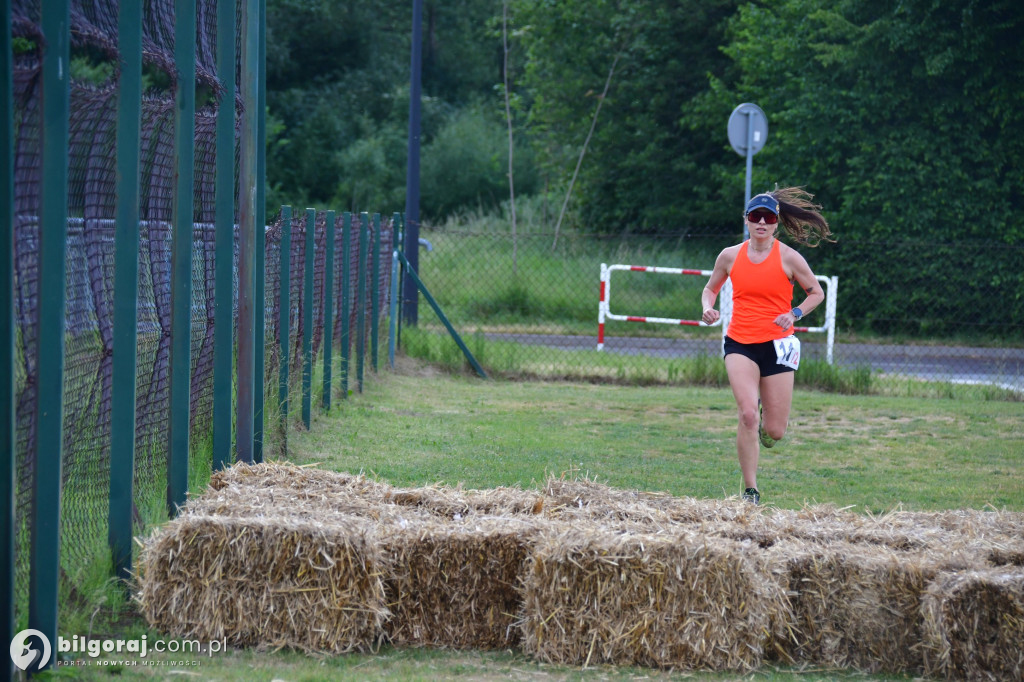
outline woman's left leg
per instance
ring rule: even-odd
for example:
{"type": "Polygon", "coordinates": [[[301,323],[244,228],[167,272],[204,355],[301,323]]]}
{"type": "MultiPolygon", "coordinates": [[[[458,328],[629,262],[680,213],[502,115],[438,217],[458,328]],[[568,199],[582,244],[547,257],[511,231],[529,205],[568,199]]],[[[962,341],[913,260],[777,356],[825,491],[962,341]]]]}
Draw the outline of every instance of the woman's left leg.
{"type": "Polygon", "coordinates": [[[794,387],[795,372],[784,372],[768,376],[761,377],[759,386],[762,405],[761,425],[764,430],[773,440],[780,440],[786,433],[792,402],[794,387]]]}

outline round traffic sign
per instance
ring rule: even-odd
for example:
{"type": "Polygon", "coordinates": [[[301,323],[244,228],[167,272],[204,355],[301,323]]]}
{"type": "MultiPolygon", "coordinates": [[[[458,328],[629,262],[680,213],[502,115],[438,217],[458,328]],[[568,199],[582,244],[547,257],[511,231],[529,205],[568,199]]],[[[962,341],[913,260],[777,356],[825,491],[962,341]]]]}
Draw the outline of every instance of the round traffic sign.
{"type": "Polygon", "coordinates": [[[760,107],[752,103],[743,103],[736,107],[730,116],[728,123],[728,137],[733,149],[740,155],[745,157],[748,153],[748,145],[750,156],[758,153],[764,146],[768,132],[767,118],[760,107]]]}

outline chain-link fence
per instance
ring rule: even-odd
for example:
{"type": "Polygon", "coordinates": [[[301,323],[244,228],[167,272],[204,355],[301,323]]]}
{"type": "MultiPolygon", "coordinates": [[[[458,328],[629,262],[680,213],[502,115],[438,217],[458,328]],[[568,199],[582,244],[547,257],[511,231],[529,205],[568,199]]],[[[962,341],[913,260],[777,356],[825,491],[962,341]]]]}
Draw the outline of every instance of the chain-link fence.
{"type": "MultiPolygon", "coordinates": [[[[81,570],[106,553],[110,471],[111,400],[114,228],[112,220],[71,220],[68,228],[66,311],[61,537],[62,574],[71,590],[81,570]]],[[[137,530],[162,512],[161,491],[166,482],[169,395],[170,295],[170,223],[156,221],[140,223],[134,491],[137,530]]],[[[16,228],[17,340],[15,403],[16,417],[17,521],[18,595],[28,596],[29,512],[36,503],[33,493],[37,366],[45,360],[36,353],[36,314],[40,285],[35,265],[38,254],[38,221],[19,215],[16,228]]],[[[197,223],[193,233],[191,373],[190,397],[191,439],[197,443],[207,442],[211,432],[216,254],[213,225],[197,223]]],[[[347,328],[355,329],[359,316],[372,309],[368,298],[363,310],[342,298],[344,262],[348,258],[350,300],[361,277],[377,300],[377,310],[386,312],[390,284],[393,223],[368,221],[369,241],[379,242],[372,230],[379,223],[380,264],[378,281],[373,283],[369,259],[360,263],[361,216],[353,216],[348,236],[349,252],[342,251],[344,221],[340,213],[333,224],[334,253],[332,282],[335,391],[339,391],[343,358],[342,309],[348,310],[347,328]]],[[[312,304],[313,320],[311,344],[314,363],[321,357],[324,337],[324,295],[326,283],[326,211],[315,214],[313,295],[305,297],[305,212],[292,220],[289,254],[289,374],[292,390],[298,390],[302,374],[305,307],[312,304]]],[[[265,379],[267,401],[276,400],[280,365],[281,221],[278,217],[266,234],[265,379]]],[[[279,431],[267,422],[265,448],[271,456],[280,450],[279,431]]],[[[232,313],[237,337],[237,281],[232,313]]],[[[237,279],[237,233],[233,257],[237,279]]],[[[356,339],[352,333],[346,339],[352,348],[356,339]]]]}
{"type": "MultiPolygon", "coordinates": [[[[112,416],[114,334],[115,276],[118,272],[115,220],[118,207],[118,174],[124,172],[116,147],[118,86],[115,78],[99,86],[72,78],[60,84],[68,88],[67,215],[58,215],[57,226],[66,220],[63,281],[46,276],[41,265],[43,240],[60,245],[40,224],[46,176],[42,151],[45,135],[60,136],[43,121],[42,47],[61,43],[56,37],[46,42],[38,25],[44,5],[36,0],[24,0],[12,6],[14,32],[20,46],[13,63],[13,225],[9,225],[13,267],[14,384],[13,389],[14,439],[13,457],[14,615],[21,622],[29,610],[31,570],[48,560],[30,546],[35,529],[59,534],[58,586],[73,607],[91,597],[82,593],[83,582],[109,569],[108,516],[112,485],[111,442],[113,432],[135,433],[131,525],[134,532],[166,515],[171,379],[173,328],[174,246],[182,239],[174,213],[178,168],[174,92],[151,92],[140,101],[139,177],[135,419],[112,416]],[[59,471],[39,463],[48,453],[38,417],[46,412],[63,414],[59,471]],[[40,368],[57,366],[62,358],[39,351],[43,334],[63,340],[62,396],[40,389],[40,368]],[[38,510],[60,508],[59,527],[32,526],[38,510]],[[53,481],[60,476],[60,500],[36,496],[38,480],[53,481]],[[54,299],[63,306],[64,319],[43,330],[40,310],[55,310],[54,299]]],[[[324,346],[325,294],[330,284],[334,376],[341,378],[342,362],[357,338],[341,334],[374,311],[387,312],[394,224],[377,216],[336,214],[330,226],[323,211],[298,211],[290,223],[287,280],[281,277],[281,218],[261,234],[265,256],[264,281],[265,396],[268,406],[276,402],[281,355],[281,292],[288,292],[287,325],[290,387],[299,390],[308,346],[312,362],[320,360],[324,346]],[[307,239],[312,230],[312,278],[307,278],[307,239]],[[352,299],[358,289],[366,292],[362,308],[352,299]],[[328,269],[327,238],[336,246],[328,269]],[[311,308],[312,325],[301,323],[311,308]]],[[[231,287],[232,339],[238,339],[239,227],[234,225],[234,241],[220,252],[216,232],[231,229],[230,218],[217,227],[217,98],[224,92],[213,66],[216,1],[198,2],[197,80],[211,89],[215,99],[195,113],[194,126],[194,191],[191,221],[186,217],[184,238],[191,243],[189,359],[188,406],[190,443],[194,455],[208,449],[213,425],[216,293],[231,287]],[[233,281],[218,281],[216,264],[231,261],[233,281]]],[[[75,45],[117,56],[117,2],[71,3],[70,38],[75,45]]],[[[142,32],[146,64],[174,76],[174,8],[169,2],[148,3],[142,32]]],[[[279,432],[267,418],[264,445],[270,456],[279,451],[279,432]]],[[[193,474],[211,462],[192,458],[193,474]]],[[[218,371],[232,375],[231,357],[218,371]]],[[[236,142],[240,148],[239,117],[236,111],[236,142]]]]}
{"type": "MultiPolygon", "coordinates": [[[[686,383],[725,384],[720,327],[690,326],[701,317],[700,295],[719,251],[739,237],[688,233],[657,236],[603,236],[520,230],[514,238],[508,229],[468,230],[449,226],[421,231],[420,272],[427,286],[488,371],[512,375],[686,383]],[[602,284],[602,264],[682,269],[681,274],[615,268],[602,284]],[[599,306],[603,288],[610,317],[604,326],[603,350],[599,346],[599,306]],[[641,318],[662,318],[675,323],[647,323],[641,318]]],[[[998,308],[1003,301],[1020,299],[1021,292],[1004,290],[991,278],[966,291],[944,291],[953,285],[942,280],[943,269],[963,268],[964,258],[1022,262],[1024,248],[997,244],[845,244],[841,242],[800,249],[835,301],[835,319],[830,320],[824,303],[799,323],[815,331],[800,332],[805,359],[797,378],[834,390],[949,395],[956,385],[977,386],[981,396],[1014,399],[1024,396],[1024,323],[1007,304],[1003,314],[980,319],[976,312],[982,301],[998,308]],[[908,288],[903,309],[871,304],[872,293],[908,277],[893,277],[891,272],[916,267],[923,262],[930,263],[916,286],[929,288],[930,297],[908,288]]],[[[427,340],[412,339],[411,352],[450,360],[452,353],[427,340]]],[[[421,315],[422,331],[434,330],[433,319],[421,315]]]]}

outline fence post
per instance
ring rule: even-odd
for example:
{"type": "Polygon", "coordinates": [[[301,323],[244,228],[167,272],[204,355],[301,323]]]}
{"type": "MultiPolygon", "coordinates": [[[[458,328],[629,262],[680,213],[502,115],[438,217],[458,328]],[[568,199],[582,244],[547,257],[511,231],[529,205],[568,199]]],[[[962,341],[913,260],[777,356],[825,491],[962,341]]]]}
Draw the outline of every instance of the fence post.
{"type": "Polygon", "coordinates": [[[331,385],[333,333],[333,263],[335,247],[335,236],[334,232],[335,214],[334,210],[327,210],[325,216],[325,261],[324,284],[323,319],[324,330],[323,335],[323,384],[322,407],[326,412],[331,406],[331,385]]]}
{"type": "Polygon", "coordinates": [[[374,373],[378,372],[379,300],[380,284],[379,280],[380,270],[380,247],[381,217],[379,213],[375,213],[373,219],[372,275],[371,302],[371,365],[374,373]]]}
{"type": "MultiPolygon", "coordinates": [[[[63,428],[63,401],[66,271],[66,255],[69,124],[69,86],[66,66],[69,58],[69,0],[56,0],[48,5],[41,22],[43,37],[41,117],[41,175],[39,233],[39,286],[37,353],[37,374],[36,441],[31,533],[31,559],[29,627],[39,631],[52,642],[56,643],[58,602],[63,428]]],[[[45,668],[52,666],[55,657],[51,656],[45,668]]]]}
{"type": "Polygon", "coordinates": [[[266,85],[265,48],[266,0],[257,0],[258,8],[257,64],[258,72],[257,85],[256,130],[255,213],[256,220],[255,267],[254,296],[256,303],[254,320],[253,451],[253,461],[259,463],[263,461],[266,371],[265,366],[266,294],[265,290],[266,228],[265,184],[266,172],[266,85]]]}
{"type": "Polygon", "coordinates": [[[190,438],[191,329],[191,289],[193,234],[195,68],[196,7],[192,0],[175,0],[175,57],[178,73],[175,125],[175,166],[177,178],[173,208],[171,324],[170,358],[168,486],[167,495],[168,513],[173,516],[179,506],[184,504],[187,497],[190,438]]]}
{"type": "MultiPolygon", "coordinates": [[[[3,524],[0,528],[0,604],[5,604],[0,615],[0,642],[11,642],[15,634],[15,533],[16,483],[14,397],[15,328],[14,323],[14,153],[12,116],[8,114],[0,125],[0,206],[3,216],[0,222],[0,333],[0,403],[7,406],[0,414],[0,502],[3,506],[3,524]]],[[[13,113],[13,74],[10,1],[4,0],[0,13],[0,110],[13,113]]],[[[1,659],[4,679],[10,679],[13,673],[13,664],[1,659]]]]}
{"type": "Polygon", "coordinates": [[[142,9],[140,3],[125,3],[118,13],[118,45],[122,65],[118,86],[117,161],[118,172],[115,235],[115,264],[110,431],[110,483],[108,507],[108,541],[112,554],[114,576],[128,578],[131,570],[133,485],[136,422],[137,318],[139,239],[139,191],[142,53],[142,9]]]}
{"type": "Polygon", "coordinates": [[[314,257],[316,212],[314,208],[306,208],[305,236],[303,306],[302,385],[302,419],[305,426],[309,430],[311,423],[312,347],[313,315],[314,257]]]}
{"type": "Polygon", "coordinates": [[[348,399],[348,392],[351,344],[350,322],[351,310],[351,289],[350,285],[351,271],[351,260],[350,256],[351,244],[352,214],[346,211],[343,216],[342,251],[341,262],[342,266],[341,315],[341,369],[342,395],[343,399],[348,399]]]}
{"type": "Polygon", "coordinates": [[[257,170],[256,165],[257,105],[259,84],[256,63],[258,59],[259,14],[257,0],[245,0],[238,5],[241,46],[239,92],[243,101],[240,135],[238,197],[239,228],[237,377],[236,436],[237,460],[250,464],[254,462],[255,368],[257,319],[263,318],[255,312],[265,304],[256,300],[256,240],[264,238],[262,226],[258,225],[255,192],[257,170]]]}
{"type": "MultiPolygon", "coordinates": [[[[403,254],[405,234],[405,215],[403,212],[400,216],[400,227],[398,231],[399,237],[395,243],[394,250],[397,254],[403,254]]],[[[399,287],[399,297],[404,296],[405,288],[404,281],[407,276],[402,257],[399,257],[399,271],[403,283],[399,287]]],[[[397,322],[396,341],[397,345],[401,347],[401,338],[404,314],[399,314],[397,322]]],[[[418,290],[413,282],[413,293],[418,297],[418,290]]],[[[401,299],[398,305],[404,309],[404,303],[401,299]]]]}
{"type": "Polygon", "coordinates": [[[231,463],[232,436],[233,315],[234,291],[233,275],[234,227],[235,65],[235,4],[222,2],[218,7],[217,28],[217,68],[225,88],[217,112],[216,129],[215,242],[215,288],[213,402],[213,470],[221,470],[231,463]]]}
{"type": "Polygon", "coordinates": [[[363,388],[366,338],[365,338],[366,306],[366,275],[369,223],[369,216],[368,212],[361,212],[360,217],[360,227],[357,296],[357,336],[356,340],[357,350],[357,377],[358,391],[362,394],[363,388]]]}
{"type": "Polygon", "coordinates": [[[397,246],[400,242],[399,232],[400,214],[395,212],[392,219],[392,241],[395,246],[392,250],[392,257],[389,302],[389,367],[394,370],[395,362],[395,354],[397,338],[397,324],[398,294],[399,260],[397,250],[397,246]]]}
{"type": "Polygon", "coordinates": [[[280,290],[279,317],[279,336],[280,350],[278,396],[280,419],[279,423],[282,446],[282,455],[287,455],[287,432],[289,404],[290,322],[290,274],[291,228],[292,211],[290,206],[285,205],[281,207],[280,268],[279,286],[280,290]]]}

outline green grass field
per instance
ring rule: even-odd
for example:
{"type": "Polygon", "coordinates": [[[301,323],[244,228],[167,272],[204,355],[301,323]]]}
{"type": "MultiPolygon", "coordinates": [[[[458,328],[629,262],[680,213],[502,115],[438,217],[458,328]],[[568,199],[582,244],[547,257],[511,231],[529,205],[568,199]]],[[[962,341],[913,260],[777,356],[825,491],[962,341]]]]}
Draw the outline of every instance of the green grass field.
{"type": "MultiPolygon", "coordinates": [[[[311,429],[292,431],[289,438],[289,460],[341,471],[362,472],[401,487],[440,483],[476,488],[515,485],[537,487],[549,476],[587,476],[615,486],[715,499],[739,494],[741,482],[734,448],[735,408],[728,388],[663,386],[644,387],[568,382],[510,382],[450,374],[400,356],[397,370],[369,376],[363,393],[335,403],[331,413],[315,415],[311,429]]],[[[893,509],[932,510],[967,508],[1024,511],[1024,405],[1015,402],[845,395],[797,389],[789,435],[772,450],[763,451],[759,479],[766,504],[793,509],[809,503],[831,503],[865,513],[882,513],[893,509]]],[[[585,670],[540,664],[519,653],[384,648],[377,652],[322,658],[291,652],[234,651],[209,657],[189,656],[190,666],[87,666],[54,671],[50,676],[75,678],[244,680],[523,679],[577,680],[678,679],[725,680],[740,676],[601,667],[585,670]]],[[[908,679],[839,671],[764,668],[742,680],[859,680],[908,679]]],[[[111,615],[117,622],[104,624],[104,612],[97,617],[91,632],[147,633],[151,641],[159,638],[124,603],[111,615]]],[[[184,657],[150,656],[168,663],[184,657]]]]}
{"type": "MultiPolygon", "coordinates": [[[[328,469],[366,473],[397,485],[462,484],[473,489],[505,485],[538,486],[548,475],[584,474],[613,486],[659,491],[704,498],[739,494],[741,481],[735,454],[736,405],[728,388],[614,386],[594,383],[489,381],[445,374],[416,365],[415,372],[381,374],[367,385],[367,392],[314,421],[311,430],[291,437],[291,460],[301,464],[316,462],[328,469]]],[[[897,508],[924,510],[991,507],[1024,512],[1024,404],[1005,402],[842,395],[796,390],[789,434],[775,449],[762,451],[759,480],[767,503],[784,508],[826,502],[877,514],[897,508]]]]}

